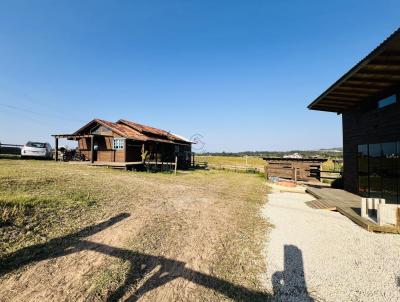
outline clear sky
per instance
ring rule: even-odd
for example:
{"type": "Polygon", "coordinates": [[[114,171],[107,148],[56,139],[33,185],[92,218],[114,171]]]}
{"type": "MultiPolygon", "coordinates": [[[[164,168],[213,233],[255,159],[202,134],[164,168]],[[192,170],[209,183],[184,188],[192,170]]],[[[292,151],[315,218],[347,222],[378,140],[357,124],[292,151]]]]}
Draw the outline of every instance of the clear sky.
{"type": "Polygon", "coordinates": [[[53,1],[40,0],[36,1],[2,0],[0,4],[0,140],[4,143],[23,143],[29,140],[42,140],[51,142],[51,134],[73,132],[94,117],[115,121],[123,118],[158,127],[189,137],[201,133],[207,151],[280,150],[337,147],[342,145],[341,117],[333,113],[309,111],[306,106],[343,74],[400,26],[400,1],[351,0],[333,1],[240,1],[230,0],[106,1],[53,1]]]}

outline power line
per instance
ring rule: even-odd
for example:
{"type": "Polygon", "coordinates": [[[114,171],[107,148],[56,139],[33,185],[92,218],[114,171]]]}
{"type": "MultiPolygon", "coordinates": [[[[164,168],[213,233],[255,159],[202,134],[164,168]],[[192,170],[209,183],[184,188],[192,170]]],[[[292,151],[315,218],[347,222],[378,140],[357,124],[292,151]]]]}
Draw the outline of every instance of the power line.
{"type": "Polygon", "coordinates": [[[82,123],[86,121],[74,118],[69,118],[58,114],[58,110],[54,106],[50,106],[53,108],[48,108],[49,104],[45,104],[43,101],[37,100],[33,98],[29,95],[25,93],[19,91],[17,92],[13,89],[11,89],[3,84],[0,84],[0,88],[7,91],[16,97],[20,99],[22,99],[36,106],[37,106],[37,103],[41,103],[41,107],[42,106],[46,105],[46,108],[49,109],[55,113],[51,114],[47,114],[43,112],[39,112],[24,108],[13,105],[2,103],[0,103],[0,106],[6,107],[10,109],[21,111],[32,114],[54,118],[71,121],[78,122],[82,123]]]}
{"type": "MultiPolygon", "coordinates": [[[[46,122],[43,122],[43,120],[39,120],[28,115],[25,115],[24,112],[17,112],[19,111],[15,112],[12,114],[16,114],[20,116],[24,119],[34,122],[40,125],[47,124],[46,122]]],[[[10,117],[10,114],[8,113],[3,112],[5,111],[0,111],[0,114],[2,114],[7,117],[10,117]]]]}
{"type": "Polygon", "coordinates": [[[61,116],[60,115],[48,114],[41,112],[34,111],[29,109],[23,108],[17,106],[1,103],[0,102],[0,106],[10,109],[15,110],[22,112],[38,115],[44,117],[42,116],[53,118],[66,120],[76,122],[84,122],[83,120],[61,116]]]}

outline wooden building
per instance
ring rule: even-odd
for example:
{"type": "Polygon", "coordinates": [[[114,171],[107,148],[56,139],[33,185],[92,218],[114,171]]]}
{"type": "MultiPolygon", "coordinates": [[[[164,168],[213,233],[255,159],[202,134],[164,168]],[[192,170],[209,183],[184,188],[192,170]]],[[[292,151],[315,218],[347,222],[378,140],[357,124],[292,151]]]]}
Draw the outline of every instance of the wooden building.
{"type": "Polygon", "coordinates": [[[323,163],[327,161],[327,159],[313,158],[314,159],[292,158],[263,158],[267,163],[265,169],[265,173],[267,177],[276,177],[294,180],[296,181],[300,180],[303,181],[307,181],[320,180],[321,167],[323,163]]]}
{"type": "MultiPolygon", "coordinates": [[[[177,156],[178,168],[187,168],[190,166],[192,157],[191,142],[179,136],[163,130],[129,121],[121,119],[116,122],[111,122],[99,119],[94,119],[72,134],[62,134],[54,135],[56,150],[58,150],[59,139],[74,140],[78,142],[78,151],[82,154],[84,159],[88,161],[100,163],[127,163],[138,164],[150,161],[157,163],[174,163],[177,156]]],[[[56,151],[56,161],[58,154],[56,151]]]]}
{"type": "Polygon", "coordinates": [[[399,101],[400,93],[400,28],[337,81],[320,96],[308,106],[309,109],[333,112],[342,115],[343,129],[343,147],[344,165],[343,178],[345,190],[364,196],[386,198],[388,202],[396,203],[400,202],[400,105],[399,101]]]}

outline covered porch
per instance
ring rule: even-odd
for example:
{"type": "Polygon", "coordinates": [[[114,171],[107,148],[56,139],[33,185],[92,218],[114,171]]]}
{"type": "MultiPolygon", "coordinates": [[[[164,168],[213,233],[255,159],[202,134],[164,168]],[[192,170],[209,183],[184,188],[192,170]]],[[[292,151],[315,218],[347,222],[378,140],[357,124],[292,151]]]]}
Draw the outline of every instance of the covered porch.
{"type": "Polygon", "coordinates": [[[62,139],[77,141],[78,143],[83,140],[87,142],[85,147],[84,149],[78,148],[84,153],[91,163],[95,163],[94,162],[96,158],[95,153],[95,144],[100,140],[104,140],[104,138],[109,137],[113,137],[110,135],[111,136],[106,135],[90,134],[81,135],[67,134],[59,134],[55,135],[51,135],[54,137],[55,143],[55,161],[59,161],[60,160],[58,151],[59,149],[59,140],[62,139]]]}
{"type": "MultiPolygon", "coordinates": [[[[80,161],[89,163],[94,166],[128,170],[155,170],[159,171],[170,170],[176,170],[182,163],[180,164],[181,157],[185,155],[184,145],[167,143],[158,141],[138,141],[127,138],[114,137],[113,135],[95,134],[76,135],[72,134],[60,134],[58,135],[53,135],[55,142],[55,149],[59,150],[60,142],[61,139],[72,140],[78,142],[77,152],[84,155],[80,161]],[[120,141],[115,145],[114,140],[120,141]]],[[[57,161],[62,160],[59,153],[56,150],[54,159],[57,161]]]]}

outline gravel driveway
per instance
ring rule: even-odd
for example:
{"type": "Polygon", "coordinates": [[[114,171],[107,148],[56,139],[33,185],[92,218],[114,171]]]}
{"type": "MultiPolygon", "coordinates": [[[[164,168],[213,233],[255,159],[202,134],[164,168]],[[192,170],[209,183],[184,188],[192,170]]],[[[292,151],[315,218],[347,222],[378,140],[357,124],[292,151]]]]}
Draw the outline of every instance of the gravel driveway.
{"type": "Polygon", "coordinates": [[[336,212],[311,209],[304,202],[314,199],[311,195],[299,193],[283,193],[275,192],[268,195],[268,202],[263,210],[263,215],[275,226],[269,235],[269,241],[266,247],[267,271],[265,279],[267,288],[275,293],[276,300],[281,301],[359,301],[400,301],[400,235],[370,233],[356,225],[347,218],[336,212]]]}

